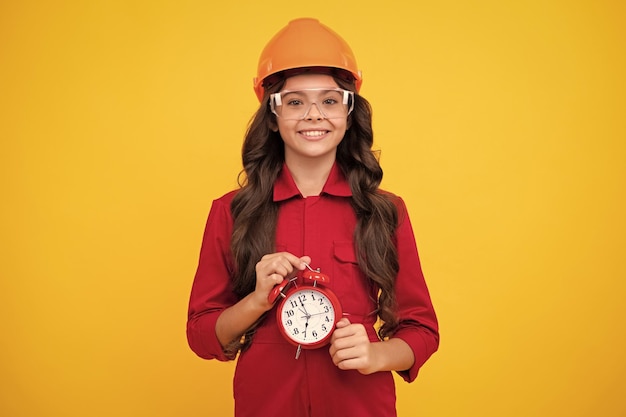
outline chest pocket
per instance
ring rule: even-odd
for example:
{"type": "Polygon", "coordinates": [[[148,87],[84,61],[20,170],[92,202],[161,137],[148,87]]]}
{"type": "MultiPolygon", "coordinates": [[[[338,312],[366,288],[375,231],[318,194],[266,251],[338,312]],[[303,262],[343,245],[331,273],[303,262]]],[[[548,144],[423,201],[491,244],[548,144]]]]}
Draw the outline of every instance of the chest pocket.
{"type": "Polygon", "coordinates": [[[371,289],[367,279],[359,267],[354,247],[352,241],[335,241],[333,244],[333,257],[334,257],[331,287],[340,300],[344,312],[357,317],[366,317],[376,308],[375,295],[371,289]]]}

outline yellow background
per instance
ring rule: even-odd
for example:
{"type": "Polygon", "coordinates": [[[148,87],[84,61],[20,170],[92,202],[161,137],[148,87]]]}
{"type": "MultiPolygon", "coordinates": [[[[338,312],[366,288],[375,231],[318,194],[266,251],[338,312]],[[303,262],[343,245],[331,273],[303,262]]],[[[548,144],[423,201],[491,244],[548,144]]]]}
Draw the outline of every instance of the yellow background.
{"type": "Polygon", "coordinates": [[[200,360],[187,348],[185,334],[186,308],[205,221],[212,199],[235,187],[242,135],[257,103],[251,87],[258,56],[266,41],[292,18],[312,15],[335,29],[352,45],[364,74],[362,94],[373,103],[376,147],[382,150],[385,187],[403,196],[409,205],[424,268],[441,324],[441,346],[413,385],[398,383],[399,416],[626,416],[626,302],[626,144],[626,8],[623,1],[385,1],[223,1],[4,1],[0,3],[0,171],[1,175],[0,320],[0,416],[229,416],[232,410],[231,381],[234,364],[200,360]]]}

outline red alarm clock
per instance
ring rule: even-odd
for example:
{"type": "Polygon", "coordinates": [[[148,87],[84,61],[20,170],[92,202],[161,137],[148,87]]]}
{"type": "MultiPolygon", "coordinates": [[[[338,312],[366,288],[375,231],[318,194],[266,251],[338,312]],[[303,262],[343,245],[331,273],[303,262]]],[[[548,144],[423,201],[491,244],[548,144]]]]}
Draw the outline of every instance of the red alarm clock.
{"type": "Polygon", "coordinates": [[[342,311],[340,303],[336,295],[328,289],[321,285],[329,283],[330,279],[328,275],[321,273],[319,269],[314,270],[307,264],[307,269],[301,273],[304,285],[300,286],[296,283],[297,277],[275,286],[268,296],[269,303],[274,303],[280,295],[282,298],[276,311],[276,317],[280,333],[292,344],[298,347],[296,355],[297,360],[301,349],[312,349],[321,347],[328,344],[337,323],[342,317],[342,311]]]}

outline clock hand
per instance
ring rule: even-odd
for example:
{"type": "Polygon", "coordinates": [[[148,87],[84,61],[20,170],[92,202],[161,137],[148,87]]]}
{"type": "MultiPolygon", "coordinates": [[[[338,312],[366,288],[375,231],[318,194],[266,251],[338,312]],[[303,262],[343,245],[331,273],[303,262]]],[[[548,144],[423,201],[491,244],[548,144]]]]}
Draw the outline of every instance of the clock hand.
{"type": "MultiPolygon", "coordinates": [[[[302,302],[298,297],[298,301],[299,301],[301,305],[304,310],[304,314],[305,314],[307,318],[311,316],[310,315],[306,309],[305,305],[302,302]]],[[[300,311],[302,311],[301,309],[300,311]]]]}
{"type": "Polygon", "coordinates": [[[316,313],[308,315],[307,318],[309,318],[316,315],[331,314],[330,312],[319,312],[321,313],[316,313]]]}

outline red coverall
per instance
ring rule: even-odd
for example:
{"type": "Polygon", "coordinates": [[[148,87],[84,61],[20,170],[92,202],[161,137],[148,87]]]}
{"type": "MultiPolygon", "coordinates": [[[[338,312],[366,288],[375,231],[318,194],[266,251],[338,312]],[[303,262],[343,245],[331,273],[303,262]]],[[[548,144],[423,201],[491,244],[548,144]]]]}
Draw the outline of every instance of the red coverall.
{"type": "MultiPolygon", "coordinates": [[[[295,359],[296,348],[287,342],[279,332],[273,309],[256,333],[249,349],[239,355],[233,383],[236,417],[270,417],[281,416],[304,417],[362,416],[395,417],[395,387],[391,372],[380,372],[365,376],[354,370],[339,370],[332,362],[327,346],[313,350],[302,350],[299,359],[295,359]]],[[[364,323],[372,342],[379,341],[373,326],[377,318],[370,313],[376,310],[376,290],[370,288],[364,275],[359,269],[354,251],[353,234],[357,219],[350,202],[351,190],[339,168],[335,164],[320,196],[302,198],[286,166],[274,185],[274,200],[280,204],[276,236],[276,251],[287,251],[299,257],[306,255],[311,257],[311,266],[330,276],[331,280],[328,286],[338,297],[351,323],[364,323]]],[[[233,263],[229,247],[232,228],[230,204],[236,190],[213,202],[205,229],[198,267],[191,292],[187,330],[189,345],[196,354],[205,359],[228,360],[215,334],[215,324],[220,312],[238,301],[230,286],[233,263]]],[[[395,238],[398,252],[400,268],[395,285],[400,326],[394,336],[405,341],[413,351],[416,360],[411,368],[398,373],[408,382],[415,380],[419,369],[438,347],[438,323],[423,276],[411,224],[403,201],[397,197],[399,223],[395,238]]]]}

